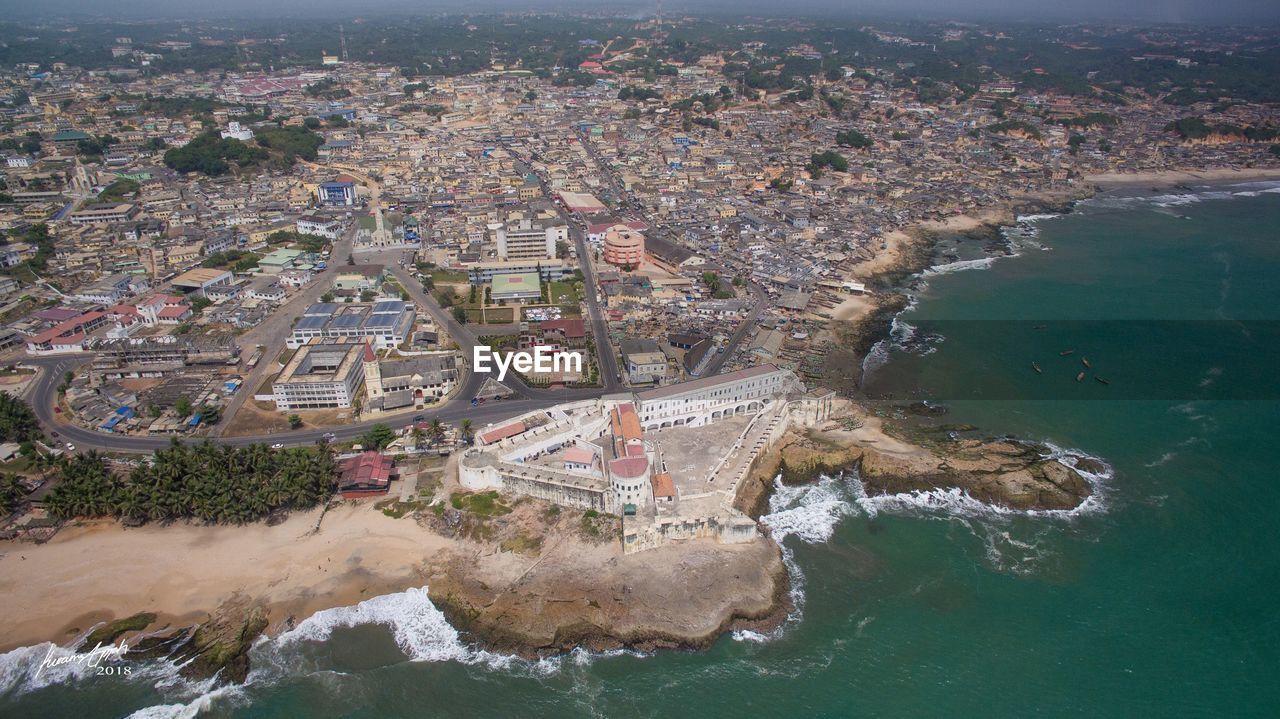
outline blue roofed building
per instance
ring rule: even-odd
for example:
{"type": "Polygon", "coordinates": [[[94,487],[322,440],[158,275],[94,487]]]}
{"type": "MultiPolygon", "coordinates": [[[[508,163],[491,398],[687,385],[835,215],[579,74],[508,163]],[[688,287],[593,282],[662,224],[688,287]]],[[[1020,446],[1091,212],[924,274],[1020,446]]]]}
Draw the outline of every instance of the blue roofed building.
{"type": "Polygon", "coordinates": [[[340,179],[338,180],[321,183],[318,189],[319,200],[321,204],[327,205],[346,206],[354,205],[356,201],[355,181],[340,179]]]}
{"type": "Polygon", "coordinates": [[[286,342],[288,347],[295,349],[318,340],[335,340],[340,338],[359,339],[367,341],[376,349],[386,349],[400,345],[411,337],[415,319],[415,310],[411,304],[398,300],[384,300],[373,304],[358,304],[316,303],[307,308],[295,324],[286,342]]]}

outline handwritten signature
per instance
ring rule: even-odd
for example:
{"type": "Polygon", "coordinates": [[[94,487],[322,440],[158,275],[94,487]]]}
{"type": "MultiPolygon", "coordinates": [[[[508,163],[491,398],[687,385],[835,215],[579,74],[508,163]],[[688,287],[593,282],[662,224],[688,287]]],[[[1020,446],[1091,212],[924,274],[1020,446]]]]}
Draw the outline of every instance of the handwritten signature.
{"type": "MultiPolygon", "coordinates": [[[[122,640],[119,645],[104,645],[100,642],[89,652],[60,656],[55,656],[57,646],[50,646],[47,654],[38,667],[35,676],[39,677],[45,670],[73,664],[77,664],[90,669],[99,669],[104,667],[104,662],[116,662],[122,660],[129,650],[129,646],[122,640]]],[[[130,674],[127,666],[123,671],[110,673],[130,674]]]]}

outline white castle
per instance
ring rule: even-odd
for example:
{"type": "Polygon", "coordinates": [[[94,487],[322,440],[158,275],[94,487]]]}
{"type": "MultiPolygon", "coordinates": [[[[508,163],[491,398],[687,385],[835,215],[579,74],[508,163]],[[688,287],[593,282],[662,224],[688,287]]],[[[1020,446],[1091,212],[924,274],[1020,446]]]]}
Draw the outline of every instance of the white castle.
{"type": "Polygon", "coordinates": [[[740,482],[792,422],[809,426],[829,418],[835,394],[828,391],[807,392],[794,373],[768,364],[633,394],[617,394],[534,411],[505,423],[486,427],[477,434],[477,445],[464,452],[459,465],[460,484],[474,491],[494,489],[577,508],[622,515],[624,551],[630,553],[680,539],[709,536],[724,542],[751,541],[757,534],[756,523],[733,506],[740,482]]]}

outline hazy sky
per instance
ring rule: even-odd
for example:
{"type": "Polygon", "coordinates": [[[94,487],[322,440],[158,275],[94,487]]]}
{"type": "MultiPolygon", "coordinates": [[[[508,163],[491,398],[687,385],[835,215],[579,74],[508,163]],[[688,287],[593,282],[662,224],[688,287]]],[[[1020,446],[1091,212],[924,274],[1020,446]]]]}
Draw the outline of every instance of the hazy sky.
{"type": "MultiPolygon", "coordinates": [[[[1258,22],[1280,23],[1280,0],[802,0],[782,4],[769,0],[663,0],[666,14],[682,10],[720,13],[805,14],[860,16],[889,14],[912,17],[931,18],[1079,21],[1105,19],[1155,22],[1204,23],[1258,22]]],[[[653,12],[654,0],[212,0],[0,0],[3,16],[24,18],[54,15],[88,15],[133,20],[158,17],[341,16],[507,10],[608,10],[637,15],[653,12]]]]}

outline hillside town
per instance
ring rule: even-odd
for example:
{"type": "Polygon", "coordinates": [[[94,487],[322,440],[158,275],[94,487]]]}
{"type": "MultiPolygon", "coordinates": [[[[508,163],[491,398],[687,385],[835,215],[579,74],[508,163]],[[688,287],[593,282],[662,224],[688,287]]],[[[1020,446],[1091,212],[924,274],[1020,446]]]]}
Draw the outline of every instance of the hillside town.
{"type": "MultiPolygon", "coordinates": [[[[1092,193],[1095,178],[1186,170],[1254,171],[1280,168],[1277,106],[1187,87],[1056,85],[1042,67],[1017,75],[989,66],[932,78],[919,68],[949,43],[1010,41],[1002,31],[948,24],[914,37],[869,26],[857,30],[873,46],[925,60],[854,59],[826,44],[728,41],[695,52],[675,35],[697,21],[677,18],[557,49],[573,63],[532,69],[512,52],[493,51],[485,65],[436,74],[368,60],[342,49],[280,66],[244,61],[232,69],[183,67],[185,54],[227,43],[189,27],[162,41],[116,37],[102,66],[31,62],[0,68],[0,231],[0,341],[12,386],[69,433],[48,449],[66,454],[96,446],[111,451],[145,450],[170,437],[270,442],[358,440],[355,428],[390,427],[401,449],[445,437],[439,420],[468,417],[450,441],[469,444],[474,428],[544,403],[590,402],[607,393],[660,393],[717,375],[768,367],[816,390],[848,369],[828,353],[850,344],[849,329],[892,306],[924,226],[970,229],[1031,202],[1065,203],[1092,193]],[[527,372],[500,382],[473,371],[476,347],[504,354],[545,348],[585,359],[575,371],[527,372]]],[[[1242,49],[1244,40],[1157,40],[1143,37],[1149,48],[1124,61],[1189,71],[1242,49]]],[[[288,47],[289,36],[239,39],[246,58],[258,47],[288,47]]],[[[1074,52],[1088,52],[1089,43],[1074,36],[1057,41],[1074,52]]],[[[616,513],[619,503],[602,500],[588,506],[616,513]]],[[[599,418],[626,405],[596,406],[599,418]]]]}
{"type": "Polygon", "coordinates": [[[1250,716],[1266,706],[1267,563],[1275,398],[1276,227],[1280,218],[1280,10],[1254,0],[1053,4],[923,0],[754,7],[744,2],[570,6],[518,0],[480,6],[382,0],[285,4],[57,1],[13,6],[0,17],[0,594],[15,611],[0,613],[0,716],[417,716],[866,715],[1112,714],[1126,705],[1250,716]]]}

